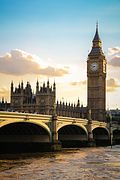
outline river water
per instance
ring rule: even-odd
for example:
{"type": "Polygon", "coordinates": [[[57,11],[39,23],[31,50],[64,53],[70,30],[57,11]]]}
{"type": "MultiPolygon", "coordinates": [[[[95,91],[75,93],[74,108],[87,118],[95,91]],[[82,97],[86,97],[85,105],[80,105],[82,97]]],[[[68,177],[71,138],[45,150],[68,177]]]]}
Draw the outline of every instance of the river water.
{"type": "Polygon", "coordinates": [[[113,146],[113,148],[107,147],[91,148],[69,149],[65,149],[61,151],[63,152],[51,153],[43,153],[27,154],[5,155],[0,155],[1,160],[0,161],[0,180],[10,180],[8,179],[17,180],[103,180],[101,179],[108,180],[120,180],[120,146],[113,146]]]}

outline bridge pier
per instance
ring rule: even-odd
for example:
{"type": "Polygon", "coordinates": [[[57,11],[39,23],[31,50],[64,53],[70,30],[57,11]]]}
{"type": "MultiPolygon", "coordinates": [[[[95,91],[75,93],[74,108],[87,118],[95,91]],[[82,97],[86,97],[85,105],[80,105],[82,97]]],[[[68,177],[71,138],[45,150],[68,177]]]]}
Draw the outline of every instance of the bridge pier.
{"type": "Polygon", "coordinates": [[[87,125],[88,133],[88,146],[91,147],[95,146],[95,142],[93,137],[92,126],[92,120],[91,115],[91,111],[89,108],[88,113],[88,127],[87,125]]]}
{"type": "Polygon", "coordinates": [[[59,143],[58,138],[57,125],[57,116],[55,113],[52,117],[52,130],[51,128],[52,132],[52,141],[51,150],[54,151],[60,151],[62,147],[60,141],[59,143]]]}

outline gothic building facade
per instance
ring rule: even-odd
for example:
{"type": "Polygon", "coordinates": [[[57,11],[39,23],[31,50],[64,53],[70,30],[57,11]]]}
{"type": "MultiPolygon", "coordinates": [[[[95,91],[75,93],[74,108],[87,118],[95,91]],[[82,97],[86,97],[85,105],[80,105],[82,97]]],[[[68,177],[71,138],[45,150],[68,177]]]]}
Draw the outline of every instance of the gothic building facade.
{"type": "Polygon", "coordinates": [[[86,118],[87,114],[86,113],[86,108],[81,105],[80,107],[80,102],[78,98],[78,102],[76,104],[72,104],[63,102],[56,102],[56,85],[54,81],[53,87],[52,85],[51,87],[48,79],[47,84],[43,83],[43,87],[42,85],[40,88],[38,80],[36,83],[36,93],[34,94],[31,87],[30,83],[28,81],[25,87],[24,86],[23,82],[22,82],[18,85],[19,86],[14,88],[14,85],[12,81],[11,86],[11,105],[10,107],[12,111],[24,112],[29,113],[34,113],[41,114],[52,115],[55,109],[56,109],[56,111],[57,115],[61,116],[74,117],[79,117],[86,118]]]}
{"type": "Polygon", "coordinates": [[[53,113],[54,106],[56,97],[56,87],[55,82],[50,88],[49,81],[47,81],[47,87],[44,82],[42,87],[39,87],[39,83],[37,80],[36,87],[36,93],[34,94],[31,87],[30,83],[28,81],[25,87],[22,81],[14,90],[14,85],[12,81],[11,86],[11,108],[13,111],[24,112],[33,113],[48,114],[48,115],[53,113]]]}

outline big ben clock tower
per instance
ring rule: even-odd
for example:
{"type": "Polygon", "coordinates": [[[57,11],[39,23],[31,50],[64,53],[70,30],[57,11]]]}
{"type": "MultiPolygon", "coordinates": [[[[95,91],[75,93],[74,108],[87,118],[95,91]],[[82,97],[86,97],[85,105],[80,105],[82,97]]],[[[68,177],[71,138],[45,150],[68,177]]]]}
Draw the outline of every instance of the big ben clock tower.
{"type": "Polygon", "coordinates": [[[106,59],[104,54],[102,50],[102,43],[99,37],[98,28],[98,24],[96,24],[96,32],[93,41],[92,49],[88,56],[87,65],[87,95],[88,93],[87,101],[88,109],[91,109],[92,117],[93,120],[105,121],[106,105],[106,59]]]}

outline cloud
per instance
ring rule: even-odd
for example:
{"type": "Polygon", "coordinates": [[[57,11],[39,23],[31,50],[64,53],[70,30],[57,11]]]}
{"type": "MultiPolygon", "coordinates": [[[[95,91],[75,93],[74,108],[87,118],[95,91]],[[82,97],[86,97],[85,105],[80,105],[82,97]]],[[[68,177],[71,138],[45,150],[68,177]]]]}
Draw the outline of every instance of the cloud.
{"type": "Polygon", "coordinates": [[[60,69],[56,69],[50,66],[48,66],[48,67],[40,70],[41,74],[51,76],[62,76],[66,74],[68,74],[68,70],[66,68],[60,69]]]}
{"type": "Polygon", "coordinates": [[[110,65],[116,67],[120,67],[120,55],[116,55],[112,57],[109,62],[110,65]]]}
{"type": "MultiPolygon", "coordinates": [[[[107,92],[112,92],[116,90],[116,89],[120,87],[120,84],[117,82],[118,81],[112,78],[111,78],[107,80],[107,92]]],[[[80,86],[85,85],[86,86],[87,84],[87,80],[83,80],[85,81],[75,82],[71,82],[70,85],[75,86],[80,86]]]]}
{"type": "Polygon", "coordinates": [[[112,48],[108,48],[108,54],[111,55],[118,53],[120,53],[120,47],[114,47],[112,48]]]}
{"type": "Polygon", "coordinates": [[[86,85],[87,83],[87,81],[85,79],[84,81],[76,82],[71,82],[70,84],[73,86],[77,86],[86,85]]]}
{"type": "Polygon", "coordinates": [[[40,58],[34,55],[28,53],[24,51],[17,49],[13,50],[12,49],[10,53],[6,53],[5,55],[0,57],[0,73],[7,74],[15,75],[15,76],[19,75],[32,74],[37,74],[49,76],[64,76],[64,75],[69,73],[68,68],[63,67],[61,68],[57,68],[53,66],[48,66],[50,65],[43,66],[43,64],[44,64],[40,58]]]}
{"type": "Polygon", "coordinates": [[[112,48],[108,48],[109,61],[108,64],[114,67],[120,67],[120,47],[114,47],[112,48]]]}
{"type": "Polygon", "coordinates": [[[107,80],[107,90],[108,92],[112,92],[116,90],[116,89],[120,87],[120,83],[119,85],[118,83],[115,79],[111,78],[112,79],[107,80]]]}

